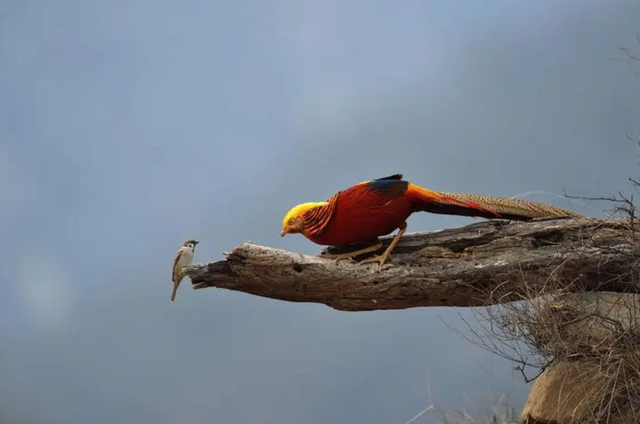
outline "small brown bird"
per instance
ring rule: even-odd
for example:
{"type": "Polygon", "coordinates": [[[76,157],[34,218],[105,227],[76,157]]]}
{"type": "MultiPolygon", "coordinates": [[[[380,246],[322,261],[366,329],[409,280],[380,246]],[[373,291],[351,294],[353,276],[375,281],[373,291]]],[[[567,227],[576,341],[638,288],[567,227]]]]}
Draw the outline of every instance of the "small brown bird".
{"type": "Polygon", "coordinates": [[[177,291],[181,281],[184,277],[183,268],[192,264],[195,247],[200,241],[194,240],[187,240],[176,253],[174,258],[172,274],[173,288],[171,296],[171,301],[174,301],[177,291]]]}

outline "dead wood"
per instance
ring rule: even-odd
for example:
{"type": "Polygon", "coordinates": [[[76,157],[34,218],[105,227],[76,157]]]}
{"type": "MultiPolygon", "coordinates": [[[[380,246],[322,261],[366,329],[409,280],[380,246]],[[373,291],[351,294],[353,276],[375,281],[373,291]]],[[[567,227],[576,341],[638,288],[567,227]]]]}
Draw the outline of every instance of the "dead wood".
{"type": "MultiPolygon", "coordinates": [[[[459,228],[427,233],[406,234],[391,255],[391,259],[381,272],[374,272],[374,265],[343,262],[336,264],[333,260],[247,243],[234,248],[222,261],[192,265],[185,270],[195,289],[217,287],[285,301],[322,303],[338,310],[353,311],[396,309],[431,306],[482,306],[527,299],[533,289],[540,293],[562,289],[566,291],[601,291],[638,293],[637,274],[633,271],[638,253],[638,244],[628,220],[583,219],[543,219],[526,222],[516,222],[497,220],[479,222],[459,228]]],[[[387,246],[392,237],[385,237],[383,247],[387,246]]]]}

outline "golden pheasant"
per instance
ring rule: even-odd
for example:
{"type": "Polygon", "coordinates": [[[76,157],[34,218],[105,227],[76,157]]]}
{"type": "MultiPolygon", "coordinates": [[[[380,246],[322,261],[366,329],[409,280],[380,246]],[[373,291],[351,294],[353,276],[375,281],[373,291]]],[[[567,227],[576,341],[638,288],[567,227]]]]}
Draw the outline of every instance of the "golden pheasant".
{"type": "Polygon", "coordinates": [[[302,203],[290,209],[284,218],[281,235],[300,233],[313,242],[321,245],[340,246],[363,243],[369,246],[353,252],[324,256],[338,260],[349,259],[362,254],[378,250],[382,245],[378,238],[394,231],[399,230],[386,250],[381,255],[360,261],[360,263],[377,262],[380,270],[389,257],[391,252],[407,229],[406,221],[412,213],[420,211],[442,214],[527,221],[535,218],[550,217],[583,217],[580,214],[561,208],[520,199],[512,199],[496,196],[441,192],[424,188],[404,180],[401,173],[386,177],[359,183],[335,194],[327,201],[302,203]]]}

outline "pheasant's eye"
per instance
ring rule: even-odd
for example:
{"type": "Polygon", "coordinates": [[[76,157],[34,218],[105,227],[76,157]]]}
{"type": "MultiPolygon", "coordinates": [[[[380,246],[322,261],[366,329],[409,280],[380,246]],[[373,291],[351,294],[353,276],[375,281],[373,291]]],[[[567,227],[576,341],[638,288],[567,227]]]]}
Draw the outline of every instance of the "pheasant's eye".
{"type": "Polygon", "coordinates": [[[288,221],[288,225],[293,225],[295,221],[295,220],[296,219],[292,218],[288,221]]]}

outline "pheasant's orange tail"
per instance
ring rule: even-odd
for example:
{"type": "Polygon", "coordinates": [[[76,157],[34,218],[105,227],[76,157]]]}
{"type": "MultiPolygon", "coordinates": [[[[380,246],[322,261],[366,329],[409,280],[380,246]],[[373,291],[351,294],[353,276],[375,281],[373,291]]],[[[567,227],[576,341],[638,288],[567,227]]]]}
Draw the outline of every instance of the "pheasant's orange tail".
{"type": "Polygon", "coordinates": [[[583,217],[581,215],[566,209],[520,199],[512,199],[498,196],[440,192],[424,188],[410,183],[406,192],[414,201],[417,208],[422,211],[441,214],[468,216],[490,218],[498,218],[524,221],[536,218],[551,217],[583,217]]]}

